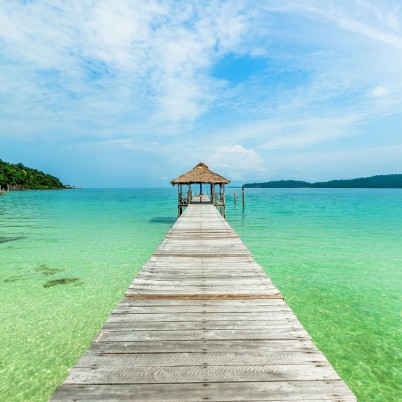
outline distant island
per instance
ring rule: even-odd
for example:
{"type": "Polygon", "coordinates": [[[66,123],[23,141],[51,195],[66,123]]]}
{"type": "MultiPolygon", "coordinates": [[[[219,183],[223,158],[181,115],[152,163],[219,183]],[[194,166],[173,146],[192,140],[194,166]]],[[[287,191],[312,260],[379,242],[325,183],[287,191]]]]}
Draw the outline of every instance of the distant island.
{"type": "Polygon", "coordinates": [[[72,188],[71,186],[65,185],[57,178],[51,175],[38,170],[27,167],[21,163],[15,164],[5,162],[0,159],[0,190],[28,190],[32,189],[39,190],[68,189],[72,188]]]}
{"type": "Polygon", "coordinates": [[[259,183],[250,183],[244,184],[243,188],[402,188],[402,174],[391,174],[389,175],[378,175],[370,177],[345,180],[335,180],[324,182],[319,182],[311,183],[304,181],[289,180],[271,181],[259,183]]]}

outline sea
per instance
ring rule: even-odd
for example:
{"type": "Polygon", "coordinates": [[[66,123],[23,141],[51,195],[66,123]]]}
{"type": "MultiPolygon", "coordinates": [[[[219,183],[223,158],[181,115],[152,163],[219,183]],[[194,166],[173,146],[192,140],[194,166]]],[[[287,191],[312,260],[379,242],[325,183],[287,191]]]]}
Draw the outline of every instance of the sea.
{"type": "MultiPolygon", "coordinates": [[[[141,267],[161,242],[177,216],[177,191],[172,188],[158,189],[89,189],[11,192],[0,197],[0,401],[47,401],[89,345],[141,267]]],[[[401,293],[402,289],[402,189],[246,189],[244,208],[241,202],[241,189],[228,188],[227,193],[227,219],[284,296],[286,301],[339,374],[361,401],[402,401],[401,293]],[[237,204],[233,201],[237,191],[237,204]]]]}

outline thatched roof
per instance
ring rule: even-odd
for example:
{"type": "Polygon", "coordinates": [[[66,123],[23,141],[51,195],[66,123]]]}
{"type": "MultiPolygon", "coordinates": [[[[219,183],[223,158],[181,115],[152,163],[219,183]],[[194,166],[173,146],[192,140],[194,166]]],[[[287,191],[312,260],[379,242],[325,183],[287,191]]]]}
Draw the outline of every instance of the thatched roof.
{"type": "Polygon", "coordinates": [[[222,184],[226,184],[230,182],[229,180],[209,170],[208,166],[201,162],[196,165],[193,169],[186,173],[171,181],[171,183],[174,187],[175,184],[188,184],[201,183],[222,184]]]}

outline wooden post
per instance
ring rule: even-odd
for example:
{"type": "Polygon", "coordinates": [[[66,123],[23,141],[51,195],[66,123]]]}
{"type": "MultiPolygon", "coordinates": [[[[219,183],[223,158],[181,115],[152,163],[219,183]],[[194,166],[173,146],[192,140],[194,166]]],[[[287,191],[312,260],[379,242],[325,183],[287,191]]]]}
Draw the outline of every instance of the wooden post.
{"type": "Polygon", "coordinates": [[[178,217],[180,217],[182,213],[181,200],[181,195],[182,191],[181,184],[178,184],[178,217]]]}
{"type": "Polygon", "coordinates": [[[236,189],[234,192],[234,204],[236,204],[236,189]]]}
{"type": "Polygon", "coordinates": [[[225,220],[226,218],[226,210],[225,193],[225,184],[223,184],[223,192],[222,196],[223,210],[223,216],[225,220]]]}
{"type": "Polygon", "coordinates": [[[242,204],[244,208],[245,202],[245,198],[244,185],[242,188],[242,204]]]}
{"type": "Polygon", "coordinates": [[[191,202],[191,186],[189,183],[187,191],[187,204],[189,205],[191,202]]]}

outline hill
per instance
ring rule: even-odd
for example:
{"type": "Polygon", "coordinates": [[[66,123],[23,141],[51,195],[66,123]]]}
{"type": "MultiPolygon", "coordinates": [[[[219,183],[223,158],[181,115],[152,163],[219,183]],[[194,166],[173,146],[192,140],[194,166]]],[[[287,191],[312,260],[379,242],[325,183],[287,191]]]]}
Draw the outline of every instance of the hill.
{"type": "Polygon", "coordinates": [[[22,163],[14,164],[5,162],[0,159],[0,188],[9,188],[10,190],[41,189],[65,189],[70,187],[65,185],[57,178],[41,171],[24,166],[22,163]]]}
{"type": "Polygon", "coordinates": [[[248,183],[243,186],[246,188],[402,188],[402,174],[391,174],[389,175],[378,175],[370,177],[345,180],[335,180],[324,182],[319,182],[311,183],[304,181],[287,180],[263,182],[264,183],[248,183]]]}

